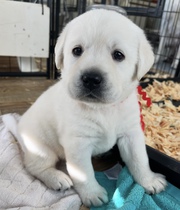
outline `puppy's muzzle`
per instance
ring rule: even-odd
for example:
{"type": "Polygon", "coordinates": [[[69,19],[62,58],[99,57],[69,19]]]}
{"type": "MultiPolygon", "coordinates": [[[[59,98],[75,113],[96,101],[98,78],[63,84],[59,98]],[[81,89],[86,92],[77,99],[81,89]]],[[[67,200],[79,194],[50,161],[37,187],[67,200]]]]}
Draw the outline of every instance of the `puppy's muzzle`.
{"type": "Polygon", "coordinates": [[[92,91],[96,89],[99,89],[101,86],[103,79],[100,73],[91,72],[87,72],[83,74],[81,78],[83,86],[90,91],[92,91]]]}
{"type": "Polygon", "coordinates": [[[103,100],[105,92],[105,88],[106,84],[105,74],[99,70],[95,69],[91,70],[89,70],[85,71],[81,74],[79,82],[79,86],[78,97],[82,100],[90,102],[100,102],[103,100]]]}

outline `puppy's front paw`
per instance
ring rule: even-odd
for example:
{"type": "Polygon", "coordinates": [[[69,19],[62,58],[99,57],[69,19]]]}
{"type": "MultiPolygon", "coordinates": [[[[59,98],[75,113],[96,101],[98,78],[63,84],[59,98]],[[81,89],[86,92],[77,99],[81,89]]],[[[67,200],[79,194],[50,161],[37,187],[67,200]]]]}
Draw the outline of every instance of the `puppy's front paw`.
{"type": "Polygon", "coordinates": [[[52,189],[57,190],[66,190],[72,187],[73,184],[72,181],[69,176],[64,173],[64,172],[54,169],[47,169],[46,171],[42,172],[40,177],[39,178],[44,182],[46,186],[52,189]]]}
{"type": "Polygon", "coordinates": [[[145,189],[146,193],[150,194],[154,194],[159,193],[164,190],[165,190],[165,188],[167,185],[167,183],[164,176],[161,174],[156,173],[152,173],[151,176],[145,178],[145,182],[147,182],[142,184],[142,185],[145,189]]]}
{"type": "Polygon", "coordinates": [[[104,188],[99,185],[97,185],[94,187],[84,188],[80,190],[78,190],[80,196],[82,200],[83,204],[89,207],[90,206],[99,206],[103,205],[103,204],[108,202],[108,196],[107,192],[104,188]]]}

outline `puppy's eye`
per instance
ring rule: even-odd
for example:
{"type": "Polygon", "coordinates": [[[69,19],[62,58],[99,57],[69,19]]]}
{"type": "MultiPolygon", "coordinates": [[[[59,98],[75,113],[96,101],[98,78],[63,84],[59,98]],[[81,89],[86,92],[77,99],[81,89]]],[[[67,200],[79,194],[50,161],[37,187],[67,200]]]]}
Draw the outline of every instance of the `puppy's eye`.
{"type": "Polygon", "coordinates": [[[116,50],[112,53],[112,55],[113,59],[120,62],[121,61],[125,59],[125,57],[120,51],[116,50]]]}
{"type": "Polygon", "coordinates": [[[79,47],[75,47],[72,51],[73,55],[76,56],[81,56],[83,52],[83,51],[82,47],[78,46],[79,47]]]}

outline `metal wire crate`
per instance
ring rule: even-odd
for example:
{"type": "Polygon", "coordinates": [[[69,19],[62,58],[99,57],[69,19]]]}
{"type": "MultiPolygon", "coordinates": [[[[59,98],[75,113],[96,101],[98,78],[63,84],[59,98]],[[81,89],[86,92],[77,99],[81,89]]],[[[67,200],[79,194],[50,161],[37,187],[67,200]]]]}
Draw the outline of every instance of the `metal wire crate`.
{"type": "Polygon", "coordinates": [[[130,19],[131,19],[144,30],[146,34],[154,49],[155,57],[155,63],[153,67],[152,71],[156,72],[160,74],[168,74],[170,77],[179,76],[180,68],[179,70],[180,48],[180,1],[178,0],[130,0],[128,2],[128,6],[124,7],[126,10],[130,19]]]}

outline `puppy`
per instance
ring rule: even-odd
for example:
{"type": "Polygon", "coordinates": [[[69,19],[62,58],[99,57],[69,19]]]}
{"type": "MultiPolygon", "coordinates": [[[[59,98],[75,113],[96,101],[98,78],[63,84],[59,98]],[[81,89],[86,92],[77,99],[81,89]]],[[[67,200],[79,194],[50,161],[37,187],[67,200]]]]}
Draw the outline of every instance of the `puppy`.
{"type": "Polygon", "coordinates": [[[20,120],[16,134],[24,152],[24,162],[28,171],[43,182],[50,188],[57,190],[65,190],[74,186],[75,190],[79,193],[83,203],[87,206],[93,205],[98,206],[109,201],[106,190],[96,182],[90,157],[106,152],[117,143],[122,157],[134,178],[136,182],[143,186],[147,193],[158,193],[164,189],[166,185],[166,181],[162,175],[154,173],[150,170],[148,159],[145,147],[144,135],[140,123],[140,114],[136,89],[139,81],[144,74],[149,70],[153,63],[154,59],[152,50],[142,30],[125,17],[113,11],[102,10],[100,9],[90,11],[72,20],[64,29],[57,42],[55,49],[55,61],[58,69],[62,69],[62,79],[40,96],[28,111],[24,114],[20,120]],[[65,159],[69,176],[55,168],[56,164],[59,159],[65,159]]]}

